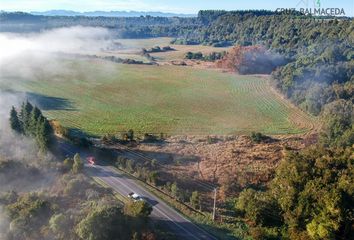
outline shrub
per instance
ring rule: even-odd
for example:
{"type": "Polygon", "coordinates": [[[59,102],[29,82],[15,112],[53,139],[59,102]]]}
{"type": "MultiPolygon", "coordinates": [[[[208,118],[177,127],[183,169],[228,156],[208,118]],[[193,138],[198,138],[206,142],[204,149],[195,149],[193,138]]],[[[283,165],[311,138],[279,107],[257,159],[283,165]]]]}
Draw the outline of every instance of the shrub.
{"type": "Polygon", "coordinates": [[[142,201],[131,201],[124,205],[124,213],[127,215],[134,217],[147,217],[151,214],[152,210],[152,206],[148,203],[146,201],[142,201]]]}
{"type": "Polygon", "coordinates": [[[252,132],[251,135],[251,140],[256,143],[260,143],[268,139],[269,139],[269,137],[259,132],[252,132]]]}
{"type": "Polygon", "coordinates": [[[73,165],[72,167],[72,171],[75,173],[78,173],[82,171],[84,166],[84,164],[81,159],[80,155],[77,153],[76,155],[75,153],[73,165]]]}

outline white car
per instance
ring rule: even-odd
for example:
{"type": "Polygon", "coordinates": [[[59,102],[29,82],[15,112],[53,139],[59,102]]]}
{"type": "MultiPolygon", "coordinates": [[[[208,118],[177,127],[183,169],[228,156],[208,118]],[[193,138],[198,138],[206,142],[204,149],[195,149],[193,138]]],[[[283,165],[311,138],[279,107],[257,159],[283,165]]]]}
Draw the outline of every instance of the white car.
{"type": "Polygon", "coordinates": [[[128,197],[132,199],[134,201],[143,201],[143,199],[137,194],[132,192],[128,194],[128,197]]]}

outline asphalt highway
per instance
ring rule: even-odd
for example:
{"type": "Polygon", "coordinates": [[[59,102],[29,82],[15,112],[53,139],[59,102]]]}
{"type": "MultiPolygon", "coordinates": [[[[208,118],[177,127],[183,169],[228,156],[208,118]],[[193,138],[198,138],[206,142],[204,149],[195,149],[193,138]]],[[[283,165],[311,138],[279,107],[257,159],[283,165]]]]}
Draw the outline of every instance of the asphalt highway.
{"type": "MultiPolygon", "coordinates": [[[[172,232],[180,239],[187,240],[216,240],[217,238],[213,236],[200,227],[190,221],[183,216],[163,201],[147,190],[141,185],[139,185],[135,179],[122,172],[119,171],[111,166],[105,166],[96,164],[92,165],[87,163],[85,166],[85,170],[88,175],[95,177],[102,181],[119,194],[128,198],[128,194],[133,192],[137,194],[146,201],[153,206],[153,210],[150,216],[154,221],[159,221],[167,225],[172,232]]],[[[66,155],[73,155],[76,153],[80,153],[81,158],[85,159],[91,154],[86,151],[80,150],[64,141],[59,141],[59,147],[66,155]]]]}
{"type": "Polygon", "coordinates": [[[153,206],[153,210],[151,214],[152,219],[166,223],[179,239],[189,239],[193,240],[206,239],[217,239],[187,219],[160,199],[148,191],[142,186],[140,185],[132,178],[123,173],[121,173],[110,166],[90,165],[87,164],[86,167],[88,171],[87,172],[92,176],[98,178],[105,183],[122,196],[128,196],[128,194],[132,192],[141,196],[142,198],[153,206]]]}

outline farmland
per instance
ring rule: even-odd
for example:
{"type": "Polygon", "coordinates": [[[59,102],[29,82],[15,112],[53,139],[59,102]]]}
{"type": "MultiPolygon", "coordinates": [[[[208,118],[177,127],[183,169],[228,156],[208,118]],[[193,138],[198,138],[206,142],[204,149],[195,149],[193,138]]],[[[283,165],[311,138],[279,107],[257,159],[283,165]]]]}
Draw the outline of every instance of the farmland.
{"type": "Polygon", "coordinates": [[[121,50],[113,52],[110,52],[110,54],[114,53],[116,56],[120,57],[129,56],[130,58],[137,59],[141,58],[140,53],[142,48],[149,49],[155,46],[159,46],[162,47],[167,46],[171,46],[175,51],[161,52],[151,53],[150,55],[154,57],[157,61],[162,62],[170,61],[175,60],[179,60],[183,59],[186,53],[190,51],[191,52],[200,52],[204,54],[209,54],[212,52],[219,52],[226,51],[230,48],[224,47],[224,48],[208,46],[198,45],[186,45],[170,44],[172,38],[152,38],[148,39],[118,39],[117,41],[125,47],[121,50]]]}
{"type": "Polygon", "coordinates": [[[270,86],[266,77],[243,76],[211,70],[196,69],[191,67],[168,66],[126,65],[106,61],[81,59],[63,59],[62,63],[66,71],[39,71],[33,76],[25,81],[20,80],[12,89],[18,91],[26,90],[30,99],[40,106],[48,117],[59,120],[64,126],[99,136],[108,133],[117,134],[121,131],[132,129],[139,133],[166,133],[172,135],[238,134],[258,131],[268,134],[289,134],[302,133],[311,129],[313,125],[313,119],[277,95],[270,86]]]}
{"type": "Polygon", "coordinates": [[[184,58],[187,52],[199,52],[205,55],[207,55],[213,52],[220,52],[227,51],[230,47],[216,47],[200,45],[186,45],[170,44],[173,38],[163,37],[158,38],[136,39],[115,39],[115,43],[121,47],[119,49],[104,51],[87,51],[84,53],[88,54],[102,56],[114,56],[119,58],[128,59],[133,59],[138,61],[149,62],[151,61],[147,57],[142,55],[142,48],[149,49],[158,46],[162,48],[168,46],[169,46],[174,50],[170,51],[149,53],[158,63],[166,64],[176,60],[181,62],[184,58]]]}

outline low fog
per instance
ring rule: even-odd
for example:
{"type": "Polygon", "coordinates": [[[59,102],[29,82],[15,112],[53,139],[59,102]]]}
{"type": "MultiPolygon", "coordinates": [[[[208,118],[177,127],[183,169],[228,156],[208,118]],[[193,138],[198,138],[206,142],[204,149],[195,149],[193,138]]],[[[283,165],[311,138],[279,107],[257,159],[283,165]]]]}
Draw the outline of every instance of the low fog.
{"type": "MultiPolygon", "coordinates": [[[[0,160],[10,160],[23,162],[30,165],[38,166],[38,150],[35,141],[29,138],[17,135],[10,129],[9,122],[9,113],[12,106],[14,106],[18,109],[22,103],[28,99],[28,91],[21,82],[36,79],[39,73],[50,73],[50,77],[64,71],[69,71],[61,60],[60,56],[67,55],[72,58],[77,54],[94,54],[103,50],[111,49],[114,44],[110,33],[107,29],[90,27],[71,27],[69,28],[62,28],[46,31],[40,33],[26,34],[0,33],[0,135],[0,160]]],[[[6,182],[0,177],[1,190],[8,189],[12,187],[16,188],[15,183],[6,182]]],[[[40,157],[49,160],[54,157],[49,154],[40,157]]],[[[22,185],[20,189],[24,189],[22,185]]]]}
{"type": "Polygon", "coordinates": [[[85,54],[92,55],[101,51],[114,48],[114,44],[112,36],[108,30],[103,28],[85,27],[78,27],[62,28],[47,31],[40,33],[24,34],[0,33],[0,90],[8,89],[14,84],[14,80],[20,79],[25,81],[34,77],[40,72],[45,72],[53,75],[67,70],[64,63],[58,60],[58,56],[66,55],[74,58],[76,54],[85,54]]]}
{"type": "Polygon", "coordinates": [[[21,89],[21,91],[15,91],[15,87],[18,81],[24,81],[35,78],[38,72],[47,72],[53,75],[67,70],[64,65],[58,58],[58,54],[84,54],[98,52],[102,50],[111,48],[113,45],[112,37],[107,29],[90,27],[78,27],[62,28],[46,31],[41,33],[25,34],[0,33],[0,130],[0,149],[20,159],[24,157],[27,151],[31,151],[34,147],[32,142],[25,146],[15,138],[9,129],[8,123],[9,113],[11,106],[19,107],[22,102],[26,100],[26,89],[21,89]],[[11,144],[14,140],[17,144],[11,144]]]}
{"type": "Polygon", "coordinates": [[[2,92],[0,99],[1,106],[0,111],[0,163],[10,161],[18,162],[22,163],[24,167],[7,168],[5,163],[2,170],[0,167],[0,191],[28,191],[38,189],[45,187],[52,182],[56,175],[55,171],[45,168],[55,157],[49,153],[40,153],[36,143],[34,139],[15,134],[9,126],[9,111],[12,106],[20,106],[26,99],[24,94],[20,93],[15,94],[10,92],[2,92]],[[41,172],[33,171],[35,168],[44,169],[41,172]],[[12,169],[10,173],[6,171],[12,169]]]}
{"type": "Polygon", "coordinates": [[[15,135],[9,126],[9,113],[11,106],[19,106],[24,99],[24,95],[19,94],[15,94],[3,92],[0,96],[0,101],[1,105],[0,110],[0,156],[12,159],[27,160],[27,156],[35,156],[36,152],[36,146],[33,140],[23,138],[15,135]]]}
{"type": "Polygon", "coordinates": [[[56,52],[73,53],[92,52],[107,48],[112,44],[110,32],[104,28],[82,27],[71,27],[69,28],[61,28],[47,31],[42,33],[24,34],[2,33],[0,35],[0,49],[1,53],[0,60],[1,64],[5,61],[20,57],[26,54],[36,55],[38,52],[43,53],[52,53],[56,52]]]}

